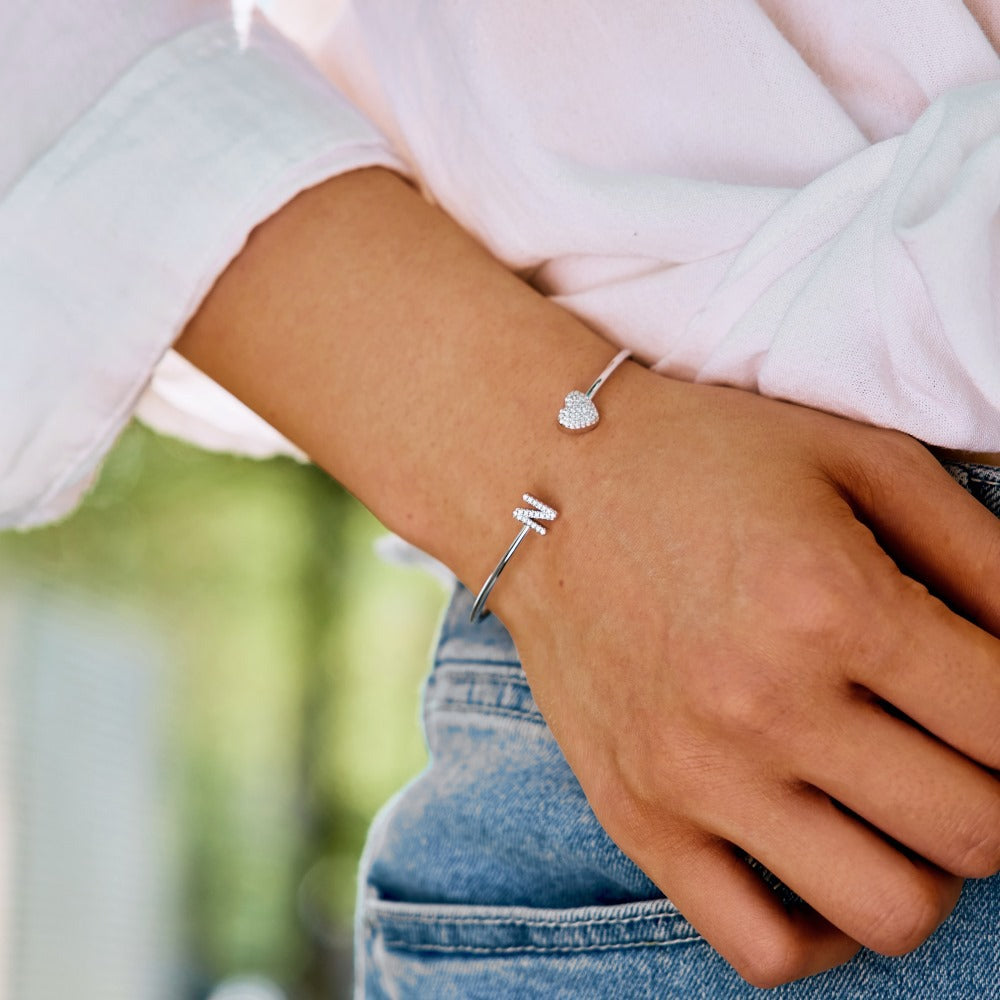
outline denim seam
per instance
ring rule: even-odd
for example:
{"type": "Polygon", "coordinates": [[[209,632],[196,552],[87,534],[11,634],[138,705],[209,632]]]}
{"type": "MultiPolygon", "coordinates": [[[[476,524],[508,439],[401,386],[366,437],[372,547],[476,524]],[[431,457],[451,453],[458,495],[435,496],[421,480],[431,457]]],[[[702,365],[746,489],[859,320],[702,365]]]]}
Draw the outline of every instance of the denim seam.
{"type": "Polygon", "coordinates": [[[536,711],[511,709],[468,701],[454,701],[449,699],[429,700],[425,709],[438,713],[450,710],[458,713],[484,715],[496,715],[531,722],[544,726],[546,720],[536,711]]]}
{"type": "MultiPolygon", "coordinates": [[[[683,916],[679,912],[668,910],[661,913],[636,915],[628,917],[616,918],[612,916],[585,920],[569,918],[565,920],[534,920],[529,917],[521,918],[450,917],[446,915],[436,916],[432,914],[405,914],[391,913],[385,916],[386,922],[416,922],[422,924],[434,923],[455,924],[474,924],[482,926],[504,926],[538,928],[560,928],[575,929],[583,927],[618,926],[630,923],[660,921],[666,919],[684,921],[683,916]]],[[[378,914],[372,917],[374,923],[378,921],[378,914]]]]}
{"type": "Polygon", "coordinates": [[[444,669],[435,677],[435,683],[442,683],[446,681],[452,683],[472,683],[477,681],[490,680],[506,685],[516,686],[524,690],[530,691],[530,687],[526,680],[522,672],[510,673],[493,672],[480,668],[473,670],[459,672],[452,669],[444,669]]]}
{"type": "Polygon", "coordinates": [[[441,666],[464,665],[480,665],[499,667],[506,667],[518,670],[522,668],[519,660],[483,658],[477,658],[465,656],[457,657],[440,657],[435,660],[436,665],[441,666]]]}
{"type": "Polygon", "coordinates": [[[704,939],[697,935],[661,940],[647,940],[588,945],[565,945],[537,946],[533,945],[488,947],[452,945],[420,944],[384,937],[384,944],[388,947],[409,951],[475,954],[502,954],[541,953],[550,954],[574,952],[587,952],[613,950],[622,950],[640,947],[666,947],[679,944],[700,942],[704,939]]]}

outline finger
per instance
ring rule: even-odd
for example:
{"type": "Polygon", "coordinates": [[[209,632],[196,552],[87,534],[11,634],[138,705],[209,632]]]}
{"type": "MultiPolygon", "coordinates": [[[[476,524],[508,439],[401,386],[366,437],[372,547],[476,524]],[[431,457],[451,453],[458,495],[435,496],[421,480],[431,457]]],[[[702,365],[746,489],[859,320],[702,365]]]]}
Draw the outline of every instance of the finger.
{"type": "Polygon", "coordinates": [[[699,933],[750,983],[764,989],[812,975],[845,963],[859,950],[859,945],[806,907],[787,909],[777,896],[736,853],[732,845],[700,833],[679,849],[672,848],[661,858],[651,858],[651,865],[640,863],[699,933]]]}
{"type": "Polygon", "coordinates": [[[922,445],[902,436],[883,436],[880,449],[874,449],[861,461],[855,456],[838,470],[859,518],[870,527],[882,547],[894,557],[904,571],[954,607],[992,633],[1000,636],[1000,588],[997,583],[1000,566],[1000,520],[954,481],[922,445]]]}
{"type": "Polygon", "coordinates": [[[819,726],[812,732],[811,747],[801,759],[800,776],[891,837],[944,870],[963,877],[987,877],[1000,869],[1000,781],[929,735],[892,716],[870,702],[856,703],[836,725],[819,726]]]}
{"type": "Polygon", "coordinates": [[[910,859],[862,823],[838,809],[825,794],[816,789],[798,789],[760,811],[753,828],[734,839],[828,921],[851,938],[881,954],[900,955],[912,950],[924,941],[952,909],[960,893],[960,881],[917,859],[910,859]]]}
{"type": "Polygon", "coordinates": [[[1000,769],[1000,641],[953,613],[932,597],[912,590],[900,596],[895,611],[895,624],[890,620],[858,624],[873,636],[880,629],[882,644],[869,645],[865,653],[853,657],[849,667],[850,677],[937,737],[987,768],[1000,769]]]}

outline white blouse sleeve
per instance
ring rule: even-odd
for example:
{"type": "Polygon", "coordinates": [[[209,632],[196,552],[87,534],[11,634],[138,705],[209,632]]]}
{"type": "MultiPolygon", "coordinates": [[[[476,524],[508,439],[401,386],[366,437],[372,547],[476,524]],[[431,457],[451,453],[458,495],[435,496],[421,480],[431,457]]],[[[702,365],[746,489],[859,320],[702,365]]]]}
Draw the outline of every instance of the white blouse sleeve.
{"type": "Polygon", "coordinates": [[[30,527],[70,512],[94,477],[98,465],[133,411],[153,371],[220,273],[240,250],[251,230],[300,191],[338,173],[374,164],[407,171],[381,134],[346,101],[297,49],[259,16],[241,40],[226,3],[216,0],[92,0],[87,5],[57,0],[9,0],[0,7],[0,86],[22,99],[0,103],[0,334],[0,527],[30,527]]]}

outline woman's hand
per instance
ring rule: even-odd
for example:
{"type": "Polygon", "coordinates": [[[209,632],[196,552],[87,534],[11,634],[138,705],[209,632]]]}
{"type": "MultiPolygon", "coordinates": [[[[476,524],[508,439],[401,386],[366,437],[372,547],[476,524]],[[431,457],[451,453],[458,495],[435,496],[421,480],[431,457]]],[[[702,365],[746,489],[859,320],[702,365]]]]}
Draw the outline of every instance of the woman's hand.
{"type": "Polygon", "coordinates": [[[514,637],[535,697],[605,829],[739,972],[758,986],[776,985],[846,961],[861,945],[898,956],[920,944],[955,906],[963,877],[991,875],[1000,867],[1000,783],[986,768],[1000,768],[1000,642],[954,613],[915,579],[995,632],[1000,624],[1000,523],[956,485],[913,439],[737,391],[669,383],[631,365],[601,390],[602,422],[589,436],[563,441],[564,471],[543,496],[561,515],[523,563],[509,567],[492,601],[514,637]],[[765,865],[813,908],[785,906],[740,857],[737,846],[765,865]]]}
{"type": "Polygon", "coordinates": [[[269,420],[358,496],[390,527],[444,561],[475,591],[512,539],[511,511],[525,490],[554,505],[560,516],[546,537],[525,545],[498,583],[490,602],[514,636],[539,705],[607,831],[741,974],[762,986],[801,977],[845,961],[861,943],[893,955],[917,946],[954,906],[962,876],[990,875],[1000,862],[1000,786],[986,768],[1000,766],[1000,643],[929,595],[921,584],[1000,634],[996,572],[1000,525],[942,472],[918,444],[904,437],[740,392],[674,383],[627,363],[600,392],[602,422],[576,439],[558,431],[555,416],[568,389],[588,385],[615,349],[520,281],[401,180],[381,170],[364,170],[308,190],[259,227],[192,319],[177,349],[269,420]],[[758,858],[814,908],[786,910],[731,845],[758,858]]]}

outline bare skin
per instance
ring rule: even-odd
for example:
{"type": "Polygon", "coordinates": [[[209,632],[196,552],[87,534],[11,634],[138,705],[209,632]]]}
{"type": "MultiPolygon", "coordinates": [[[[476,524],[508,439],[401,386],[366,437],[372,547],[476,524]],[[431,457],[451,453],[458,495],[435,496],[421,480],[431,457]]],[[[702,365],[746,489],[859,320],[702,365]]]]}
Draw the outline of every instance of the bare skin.
{"type": "Polygon", "coordinates": [[[526,490],[557,507],[561,515],[544,539],[529,539],[494,590],[491,606],[511,631],[539,706],[605,829],[739,973],[755,985],[772,986],[834,967],[864,946],[895,956],[918,946],[955,906],[963,878],[993,875],[1000,862],[1000,675],[1000,593],[995,585],[1000,524],[950,480],[921,445],[904,436],[739,391],[677,383],[628,362],[601,391],[602,422],[593,433],[572,438],[557,431],[554,417],[568,388],[585,387],[616,349],[517,279],[400,179],[382,170],[366,170],[331,180],[301,195],[260,226],[205,300],[177,349],[287,434],[393,529],[441,559],[475,591],[512,538],[510,511],[526,490]],[[734,844],[761,860],[811,906],[786,908],[739,857],[734,844]]]}

